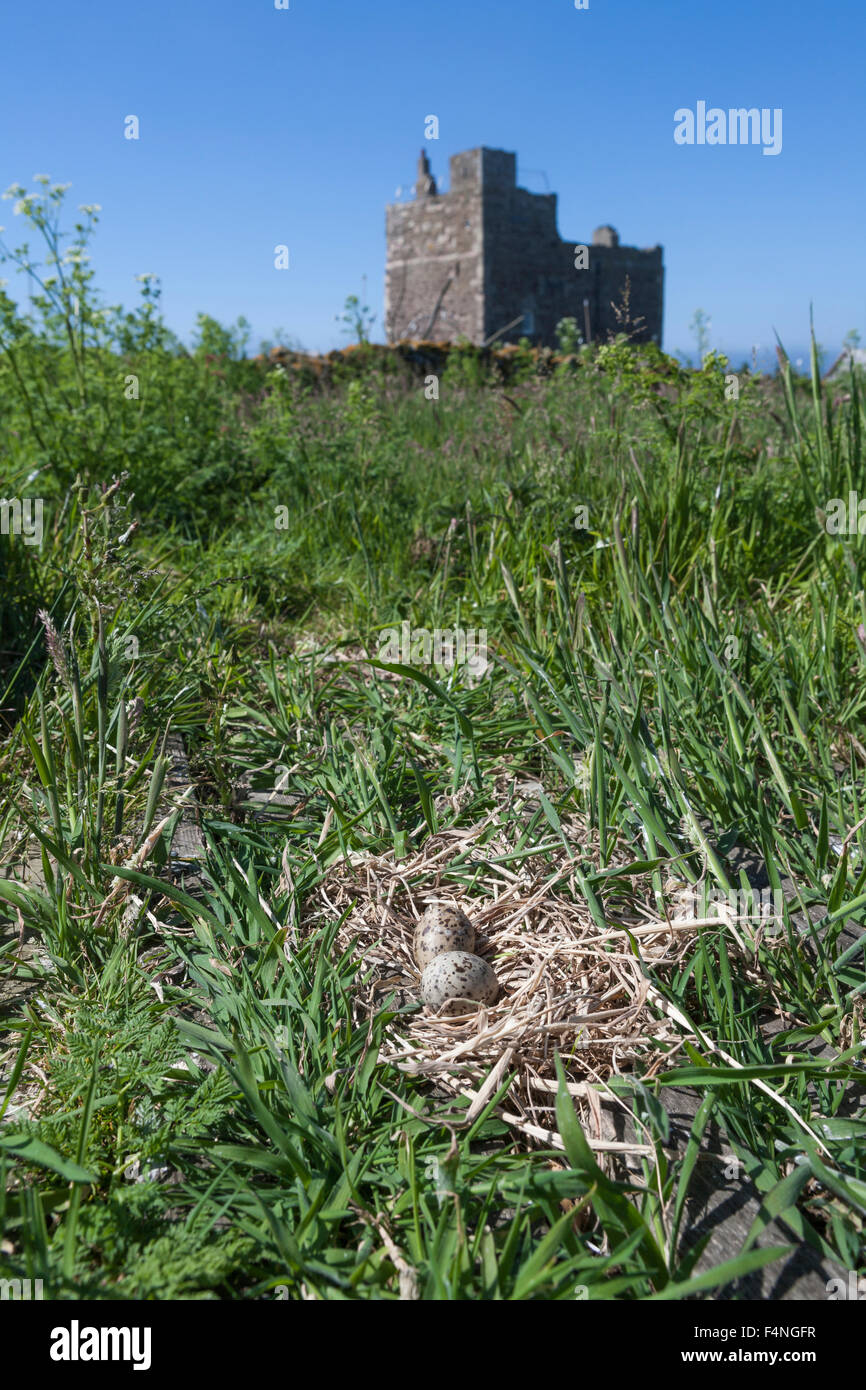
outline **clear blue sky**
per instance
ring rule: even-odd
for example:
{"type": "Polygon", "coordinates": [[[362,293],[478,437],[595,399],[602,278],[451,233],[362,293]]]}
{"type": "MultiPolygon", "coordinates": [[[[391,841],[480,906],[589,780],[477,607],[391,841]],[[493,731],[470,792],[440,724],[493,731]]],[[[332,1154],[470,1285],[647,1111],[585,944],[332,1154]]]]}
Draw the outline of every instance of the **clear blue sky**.
{"type": "MultiPolygon", "coordinates": [[[[384,205],[412,184],[427,114],[439,116],[440,140],[426,144],[436,176],[445,180],[449,154],[481,144],[516,151],[523,185],[559,193],[559,233],[578,242],[609,221],[627,244],[665,246],[665,348],[692,350],[689,321],[698,306],[711,315],[711,344],[736,353],[771,344],[774,327],[795,352],[807,341],[810,300],[820,341],[834,350],[850,328],[866,333],[866,3],[849,0],[823,5],[811,0],[592,0],[583,12],[570,0],[290,0],[290,10],[275,10],[274,0],[31,1],[7,6],[0,20],[0,187],[43,173],[71,185],[72,203],[99,202],[104,210],[93,253],[98,282],[110,301],[133,302],[139,271],[161,276],[166,320],[187,341],[200,309],[226,322],[244,314],[253,326],[252,347],[279,326],[313,351],[342,342],[334,317],[364,276],[381,337],[384,257],[384,205]],[[674,111],[703,101],[721,107],[783,108],[783,149],[775,158],[752,146],[678,146],[673,141],[674,111]],[[290,246],[291,270],[275,271],[273,247],[290,246]],[[124,116],[139,116],[140,140],[123,139],[124,116]]],[[[1,203],[0,220],[13,232],[10,203],[1,203]]]]}

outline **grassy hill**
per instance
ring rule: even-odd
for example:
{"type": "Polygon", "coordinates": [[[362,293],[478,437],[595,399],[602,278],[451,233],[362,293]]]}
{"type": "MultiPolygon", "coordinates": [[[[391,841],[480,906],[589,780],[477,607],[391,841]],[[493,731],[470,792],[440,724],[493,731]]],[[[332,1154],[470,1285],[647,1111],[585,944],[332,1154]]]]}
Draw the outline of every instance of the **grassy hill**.
{"type": "MultiPolygon", "coordinates": [[[[849,1270],[863,1267],[863,950],[839,942],[846,921],[863,922],[866,617],[862,536],[824,523],[865,486],[866,405],[857,380],[750,376],[711,356],[699,372],[621,340],[565,360],[527,350],[357,349],[319,366],[287,355],[246,359],[238,332],[202,317],[197,348],[187,352],[164,328],[152,279],[133,313],[99,305],[85,257],[91,211],[24,315],[0,290],[0,498],[41,502],[41,543],[7,523],[0,547],[0,1276],[42,1278],[50,1298],[630,1298],[701,1295],[778,1256],[746,1241],[734,1262],[698,1282],[682,1216],[701,1136],[711,1120],[791,1235],[849,1270]],[[448,1026],[421,1011],[407,942],[423,904],[441,893],[481,920],[505,991],[490,1015],[448,1026]],[[745,888],[727,866],[734,843],[761,857],[771,891],[793,884],[769,922],[709,912],[706,895],[745,888]],[[184,809],[167,774],[175,736],[187,750],[203,848],[199,864],[180,866],[171,842],[184,809]],[[692,1148],[671,1157],[662,1094],[676,1084],[701,1092],[692,1148]],[[626,1172],[599,1134],[598,1095],[633,1117],[626,1172]],[[479,661],[436,661],[434,635],[474,632],[479,661]]],[[[56,251],[61,192],[21,208],[56,251]]]]}

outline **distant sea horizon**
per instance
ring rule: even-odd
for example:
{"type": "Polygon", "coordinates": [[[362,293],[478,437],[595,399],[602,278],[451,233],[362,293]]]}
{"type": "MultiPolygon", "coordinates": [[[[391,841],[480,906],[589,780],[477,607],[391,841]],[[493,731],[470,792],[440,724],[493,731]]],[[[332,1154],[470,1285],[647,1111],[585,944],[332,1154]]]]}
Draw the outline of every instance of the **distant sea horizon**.
{"type": "MultiPolygon", "coordinates": [[[[762,344],[755,347],[731,347],[711,342],[708,350],[723,352],[733,369],[740,369],[744,364],[751,370],[754,364],[757,370],[765,374],[774,374],[778,369],[778,361],[775,344],[762,344]]],[[[810,375],[810,344],[785,344],[784,346],[795,372],[810,375]]],[[[842,343],[826,345],[819,343],[819,360],[822,373],[827,373],[844,351],[842,343]]],[[[697,351],[694,347],[681,349],[665,346],[664,351],[689,365],[697,366],[697,351]]]]}

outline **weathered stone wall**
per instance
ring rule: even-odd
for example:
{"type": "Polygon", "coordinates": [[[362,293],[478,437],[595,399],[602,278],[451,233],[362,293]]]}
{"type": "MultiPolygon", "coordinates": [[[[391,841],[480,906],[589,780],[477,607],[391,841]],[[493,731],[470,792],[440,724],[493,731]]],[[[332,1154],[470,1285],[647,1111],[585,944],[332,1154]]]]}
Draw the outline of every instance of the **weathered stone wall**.
{"type": "Polygon", "coordinates": [[[610,226],[596,229],[596,243],[561,240],[557,230],[557,195],[537,195],[516,186],[516,158],[513,153],[481,148],[453,156],[450,161],[451,191],[387,208],[386,331],[389,339],[433,336],[453,340],[463,335],[477,345],[502,332],[501,343],[527,336],[537,345],[554,345],[557,321],[573,315],[585,337],[588,312],[591,340],[603,341],[618,331],[628,331],[635,341],[662,340],[663,271],[661,246],[648,250],[619,246],[616,232],[610,226]],[[588,244],[588,268],[575,269],[575,245],[588,244]],[[622,308],[628,282],[628,321],[618,320],[612,305],[622,308]]]}
{"type": "Polygon", "coordinates": [[[470,177],[460,181],[459,165],[455,185],[455,162],[466,157],[458,156],[451,162],[452,190],[449,194],[417,197],[412,203],[390,205],[386,211],[387,259],[385,297],[385,325],[388,342],[403,338],[441,338],[455,340],[463,335],[475,344],[483,339],[483,273],[481,195],[480,181],[470,177]]]}

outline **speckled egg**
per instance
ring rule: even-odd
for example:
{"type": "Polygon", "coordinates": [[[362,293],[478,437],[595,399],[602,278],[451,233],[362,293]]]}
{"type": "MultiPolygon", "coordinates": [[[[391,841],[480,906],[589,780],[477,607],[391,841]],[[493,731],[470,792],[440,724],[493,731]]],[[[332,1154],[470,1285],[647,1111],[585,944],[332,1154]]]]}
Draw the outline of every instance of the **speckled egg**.
{"type": "Polygon", "coordinates": [[[450,1017],[472,1011],[467,1001],[476,1001],[483,1004],[492,1004],[498,992],[498,981],[494,972],[488,964],[480,958],[466,951],[451,951],[439,955],[425,967],[421,979],[421,996],[425,1005],[450,1017]]]}
{"type": "Polygon", "coordinates": [[[414,937],[414,953],[419,968],[422,972],[438,956],[446,952],[472,952],[475,944],[475,933],[472,924],[461,910],[453,906],[434,904],[427,908],[416,929],[414,937]]]}

